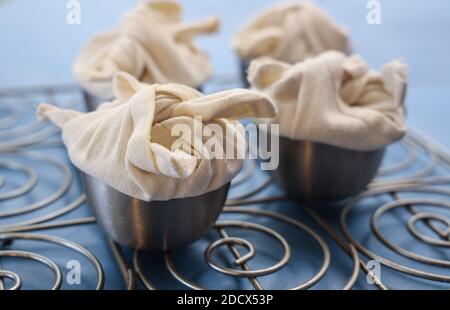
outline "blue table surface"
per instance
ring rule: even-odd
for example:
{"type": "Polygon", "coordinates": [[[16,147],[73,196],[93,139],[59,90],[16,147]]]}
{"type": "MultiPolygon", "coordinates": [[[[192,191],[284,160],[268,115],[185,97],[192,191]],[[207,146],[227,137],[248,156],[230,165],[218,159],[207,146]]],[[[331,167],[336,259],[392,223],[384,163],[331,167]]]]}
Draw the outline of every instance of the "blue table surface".
{"type": "MultiPolygon", "coordinates": [[[[407,100],[409,124],[450,149],[449,129],[450,113],[450,40],[450,2],[446,0],[436,0],[427,2],[398,0],[382,1],[382,25],[367,25],[366,20],[366,1],[356,0],[326,1],[315,1],[323,6],[336,20],[348,26],[351,31],[354,50],[361,55],[374,67],[379,67],[384,63],[398,57],[409,63],[410,81],[407,100]]],[[[71,67],[74,58],[87,39],[99,31],[111,28],[120,20],[123,13],[133,7],[138,1],[116,1],[100,0],[82,1],[82,21],[80,25],[66,25],[66,1],[42,0],[0,0],[0,88],[73,83],[71,67]]],[[[278,1],[260,0],[241,1],[237,4],[224,0],[181,0],[185,8],[185,20],[192,20],[211,15],[219,15],[223,21],[219,35],[198,39],[199,44],[210,53],[217,75],[238,73],[237,59],[229,44],[231,36],[251,14],[278,1]]],[[[56,234],[78,242],[92,251],[101,260],[106,273],[106,288],[117,289],[125,286],[102,233],[95,224],[42,232],[56,234]]],[[[250,288],[248,282],[223,276],[208,269],[202,261],[201,248],[187,249],[177,253],[179,269],[208,287],[250,288]]],[[[283,288],[295,285],[299,280],[304,280],[318,268],[320,260],[311,259],[311,255],[319,255],[317,247],[307,243],[298,245],[308,257],[300,257],[304,265],[287,267],[277,276],[263,281],[266,287],[283,288]]],[[[352,263],[328,237],[333,257],[331,270],[316,288],[341,288],[350,275],[352,263]]],[[[161,268],[161,255],[145,254],[146,268],[154,277],[156,284],[163,288],[182,288],[179,284],[169,278],[167,270],[161,268]]],[[[392,272],[384,274],[387,282],[394,283],[396,288],[445,288],[445,285],[417,280],[392,272]]],[[[41,184],[33,191],[32,199],[39,199],[52,192],[61,176],[42,165],[38,169],[42,170],[41,184]]],[[[33,274],[36,266],[31,264],[17,266],[26,276],[26,288],[44,287],[50,283],[51,276],[44,271],[38,279],[33,274]]],[[[80,194],[81,186],[77,180],[63,199],[51,206],[51,210],[55,210],[71,202],[80,194]]],[[[314,223],[303,214],[295,204],[287,203],[282,212],[302,219],[314,227],[314,223]]],[[[92,288],[96,279],[90,266],[83,270],[83,283],[81,288],[92,288]]],[[[383,224],[393,236],[401,236],[393,220],[383,224]]],[[[69,218],[91,214],[90,209],[85,206],[70,214],[69,218]]],[[[45,151],[67,161],[64,149],[58,148],[45,151]]],[[[63,267],[72,256],[57,256],[56,262],[63,267]]],[[[352,223],[355,232],[366,230],[362,223],[352,223]]],[[[372,288],[361,278],[356,288],[372,288]]],[[[361,234],[360,238],[371,244],[374,238],[361,234]]],[[[271,187],[264,194],[279,193],[277,187],[271,187]]],[[[263,180],[264,174],[255,174],[255,183],[263,180]]],[[[29,203],[30,196],[14,203],[29,203]]],[[[41,245],[26,244],[27,248],[34,247],[39,250],[41,245]]],[[[448,258],[448,251],[442,251],[438,255],[448,258]]],[[[286,235],[295,236],[296,232],[288,229],[286,235]]],[[[280,206],[272,205],[265,208],[276,210],[280,206]]],[[[14,208],[12,204],[4,204],[4,208],[14,208]]],[[[360,210],[360,216],[369,216],[360,210]]],[[[336,214],[329,212],[328,216],[332,218],[336,214]]],[[[65,285],[65,288],[80,288],[65,285]]],[[[267,252],[268,259],[274,258],[267,252]]],[[[402,257],[394,256],[401,262],[402,257]]],[[[241,188],[232,193],[237,194],[241,188]]]]}

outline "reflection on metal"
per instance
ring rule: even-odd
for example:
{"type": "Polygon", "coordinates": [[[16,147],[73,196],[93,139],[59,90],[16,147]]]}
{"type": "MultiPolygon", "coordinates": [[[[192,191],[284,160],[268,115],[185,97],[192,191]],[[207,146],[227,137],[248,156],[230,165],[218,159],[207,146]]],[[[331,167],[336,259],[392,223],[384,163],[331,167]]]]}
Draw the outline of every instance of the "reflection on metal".
{"type": "Polygon", "coordinates": [[[195,197],[191,197],[166,201],[154,201],[148,202],[133,198],[114,189],[95,178],[83,173],[82,174],[89,203],[93,210],[100,224],[109,237],[123,245],[139,249],[166,250],[187,246],[202,236],[213,226],[222,210],[228,192],[229,184],[208,193],[195,197]]]}
{"type": "Polygon", "coordinates": [[[373,151],[356,151],[320,143],[308,141],[297,141],[284,137],[279,138],[279,167],[272,171],[274,181],[285,191],[287,195],[307,202],[332,201],[346,198],[359,193],[365,189],[376,173],[384,157],[385,149],[373,151]]]}
{"type": "MultiPolygon", "coordinates": [[[[317,268],[311,276],[298,275],[298,282],[289,289],[309,289],[322,282],[332,266],[332,248],[329,243],[333,242],[352,260],[352,268],[340,271],[346,277],[341,289],[357,288],[358,279],[370,278],[378,289],[395,289],[395,283],[386,283],[384,278],[376,278],[370,267],[374,261],[395,272],[442,283],[450,283],[450,275],[444,272],[450,265],[448,260],[415,252],[416,247],[405,247],[385,233],[381,224],[385,219],[403,221],[404,236],[437,252],[450,247],[450,202],[450,156],[439,146],[411,130],[403,142],[388,148],[386,158],[403,157],[384,164],[366,191],[341,204],[340,216],[336,216],[334,224],[324,215],[322,209],[306,203],[291,201],[283,195],[266,194],[276,187],[269,174],[259,173],[256,161],[248,161],[241,172],[231,183],[232,191],[243,189],[236,194],[231,194],[222,211],[222,216],[212,229],[219,235],[215,240],[203,239],[209,242],[204,251],[205,266],[212,271],[234,278],[247,279],[254,289],[286,289],[288,284],[281,281],[274,287],[265,287],[263,278],[274,276],[292,262],[296,249],[292,245],[293,239],[300,244],[312,241],[320,251],[311,258],[317,268]],[[281,213],[287,203],[296,204],[306,212],[309,221],[281,213]],[[278,246],[262,249],[242,235],[257,234],[273,240],[267,243],[278,246]],[[263,252],[273,254],[271,265],[252,269],[253,264],[263,252]],[[360,237],[367,235],[377,240],[383,248],[374,249],[360,237]],[[350,223],[357,221],[367,221],[363,231],[354,231],[350,223]],[[217,259],[219,250],[229,250],[228,262],[217,259]],[[289,236],[275,228],[281,226],[299,232],[289,236]],[[371,214],[369,219],[363,217],[356,209],[362,206],[371,214]],[[408,218],[398,218],[394,214],[398,209],[409,214],[408,218]],[[421,263],[422,269],[410,265],[404,260],[421,263]]],[[[41,88],[22,90],[0,91],[0,263],[12,260],[22,263],[31,260],[40,263],[37,267],[50,269],[54,276],[52,285],[42,289],[58,289],[64,286],[57,260],[46,256],[45,247],[40,247],[40,253],[14,248],[16,239],[48,243],[62,247],[63,253],[75,251],[84,256],[96,270],[96,290],[103,287],[105,279],[100,260],[81,244],[49,234],[34,233],[41,230],[60,229],[76,226],[80,228],[96,222],[94,216],[60,219],[86,204],[84,192],[58,210],[34,216],[34,212],[43,211],[56,202],[63,200],[73,185],[73,172],[66,158],[58,158],[41,151],[48,148],[61,149],[61,141],[52,127],[31,120],[26,124],[21,119],[32,112],[36,97],[55,102],[60,94],[69,94],[78,101],[83,100],[81,93],[76,87],[67,86],[59,88],[41,88]],[[54,177],[58,186],[44,199],[20,199],[28,196],[40,183],[39,169],[43,164],[59,171],[54,177]],[[11,174],[21,176],[24,181],[14,188],[5,190],[11,174]],[[17,200],[23,203],[12,208],[2,208],[2,202],[17,200]],[[12,103],[11,98],[19,99],[23,104],[12,103]],[[18,218],[27,214],[27,220],[18,218]]],[[[131,260],[124,252],[129,251],[112,240],[107,240],[128,289],[144,288],[157,290],[160,280],[145,268],[146,262],[142,251],[134,250],[131,260]]],[[[169,276],[189,289],[208,289],[203,283],[197,283],[181,271],[179,250],[165,251],[163,267],[167,269],[169,276]]],[[[19,289],[26,286],[18,271],[6,270],[4,263],[0,267],[0,289],[19,289]]],[[[223,77],[216,87],[226,87],[227,79],[223,77]]],[[[294,261],[299,265],[307,262],[294,261]]]]}

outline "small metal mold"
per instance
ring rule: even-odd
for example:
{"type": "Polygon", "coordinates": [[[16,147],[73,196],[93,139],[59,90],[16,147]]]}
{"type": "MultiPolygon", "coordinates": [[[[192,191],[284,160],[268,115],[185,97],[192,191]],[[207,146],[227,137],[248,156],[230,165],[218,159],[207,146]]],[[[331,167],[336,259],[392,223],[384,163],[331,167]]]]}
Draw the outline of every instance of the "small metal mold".
{"type": "Polygon", "coordinates": [[[283,137],[279,138],[279,167],[271,172],[274,180],[286,193],[289,197],[308,202],[319,202],[338,200],[346,198],[363,191],[374,177],[384,157],[385,149],[370,151],[357,151],[311,141],[298,141],[283,137]]]}
{"type": "Polygon", "coordinates": [[[118,243],[137,249],[162,250],[168,250],[187,246],[201,237],[213,226],[223,208],[229,188],[229,183],[217,189],[198,196],[164,201],[144,201],[131,197],[112,188],[101,181],[87,174],[82,173],[88,201],[94,212],[99,223],[108,236],[118,243]]]}

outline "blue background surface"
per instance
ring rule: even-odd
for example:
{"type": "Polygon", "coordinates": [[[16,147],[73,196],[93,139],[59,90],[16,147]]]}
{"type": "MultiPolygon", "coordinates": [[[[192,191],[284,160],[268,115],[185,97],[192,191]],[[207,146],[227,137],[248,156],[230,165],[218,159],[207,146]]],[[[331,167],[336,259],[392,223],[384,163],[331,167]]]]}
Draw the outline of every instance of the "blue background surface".
{"type": "MultiPolygon", "coordinates": [[[[450,131],[450,2],[446,0],[422,1],[391,0],[382,2],[382,25],[368,25],[366,21],[366,1],[360,0],[315,1],[323,6],[337,21],[348,26],[351,31],[354,50],[365,58],[375,68],[394,58],[401,58],[410,65],[410,83],[408,97],[408,122],[450,149],[449,129],[450,131]]],[[[109,29],[117,24],[124,12],[132,8],[138,1],[82,0],[82,25],[66,25],[66,1],[42,0],[0,0],[0,88],[72,83],[71,63],[86,40],[98,31],[109,29]]],[[[185,8],[185,20],[190,21],[212,15],[219,15],[223,21],[220,34],[199,39],[198,43],[210,53],[217,75],[236,74],[238,70],[236,57],[229,44],[232,34],[257,10],[279,1],[257,0],[234,1],[230,0],[181,0],[185,8]]],[[[90,249],[101,260],[106,272],[106,288],[124,288],[123,282],[100,229],[95,224],[47,231],[78,242],[90,249]]],[[[176,253],[177,265],[182,273],[211,288],[250,288],[247,280],[229,278],[208,269],[203,261],[202,252],[207,241],[203,240],[194,246],[176,253]]],[[[294,259],[303,263],[299,265],[290,265],[275,276],[261,279],[266,288],[287,288],[307,278],[320,266],[320,251],[305,235],[298,247],[294,247],[294,259]]],[[[309,224],[327,238],[332,252],[332,265],[325,278],[315,288],[341,288],[350,275],[352,262],[314,223],[296,204],[283,203],[263,207],[269,209],[288,214],[309,224]]],[[[2,206],[7,209],[47,196],[61,180],[61,175],[45,166],[40,166],[40,184],[29,196],[2,206]]],[[[163,288],[181,288],[162,266],[160,254],[148,254],[144,255],[146,269],[157,286],[163,288]]],[[[25,288],[49,287],[51,278],[41,267],[39,277],[34,272],[37,265],[11,262],[11,270],[20,270],[24,276],[25,288]]],[[[358,209],[358,215],[367,218],[351,224],[352,229],[360,240],[399,261],[405,261],[401,257],[379,247],[373,236],[368,235],[366,222],[371,210],[370,206],[358,209]]],[[[418,280],[387,270],[383,275],[386,283],[395,283],[394,288],[447,288],[441,284],[418,280]]],[[[383,223],[383,227],[402,244],[411,245],[414,239],[401,239],[405,235],[404,227],[398,225],[398,217],[383,223]]],[[[73,201],[82,190],[77,180],[64,198],[40,213],[55,210],[73,201]]],[[[267,257],[254,263],[253,268],[281,257],[269,253],[278,246],[265,243],[260,257],[267,257]]],[[[298,232],[261,218],[260,223],[264,223],[285,232],[292,242],[298,242],[298,232]]],[[[87,267],[83,271],[83,288],[93,288],[95,280],[94,270],[87,267]]],[[[72,255],[61,255],[56,251],[53,256],[62,267],[70,259],[83,259],[72,255]]],[[[66,217],[72,218],[92,214],[85,205],[66,217]]],[[[51,250],[25,242],[17,242],[18,247],[34,247],[52,256],[51,250]]],[[[449,259],[448,251],[438,252],[421,248],[424,253],[449,259]]],[[[49,149],[47,152],[67,161],[63,149],[49,149]]],[[[331,223],[335,224],[337,209],[325,212],[331,223]]],[[[361,275],[356,288],[371,288],[361,275]]],[[[279,193],[278,189],[273,186],[260,195],[279,193]]],[[[262,182],[264,174],[255,174],[254,183],[262,182]]],[[[383,197],[371,203],[378,205],[383,197]]],[[[64,285],[65,289],[81,288],[64,285]]],[[[243,189],[238,188],[232,194],[236,194],[243,189]]],[[[416,267],[429,268],[414,263],[416,267]]],[[[89,266],[88,262],[83,262],[83,266],[89,266]]],[[[29,117],[34,117],[30,110],[29,117]]],[[[1,221],[0,225],[8,223],[1,221]]]]}
{"type": "MultiPolygon", "coordinates": [[[[382,21],[380,25],[370,25],[366,22],[367,0],[319,0],[315,1],[325,8],[335,20],[347,26],[351,31],[352,42],[355,52],[360,53],[375,69],[395,58],[401,58],[410,65],[410,80],[408,97],[409,123],[418,128],[450,148],[449,130],[450,110],[450,2],[446,0],[421,1],[417,0],[396,0],[382,1],[382,21]]],[[[124,12],[131,9],[139,1],[133,0],[112,1],[106,0],[82,1],[81,25],[67,25],[66,20],[67,9],[65,0],[1,0],[0,5],[0,87],[7,87],[50,84],[58,84],[72,82],[71,66],[74,58],[88,38],[100,31],[110,29],[119,22],[124,12]]],[[[247,0],[243,1],[229,0],[184,0],[185,20],[190,21],[212,15],[219,15],[222,21],[220,34],[199,39],[199,44],[205,48],[211,56],[217,74],[237,72],[237,60],[229,44],[232,36],[245,22],[248,18],[267,6],[280,1],[266,0],[247,0]]]]}

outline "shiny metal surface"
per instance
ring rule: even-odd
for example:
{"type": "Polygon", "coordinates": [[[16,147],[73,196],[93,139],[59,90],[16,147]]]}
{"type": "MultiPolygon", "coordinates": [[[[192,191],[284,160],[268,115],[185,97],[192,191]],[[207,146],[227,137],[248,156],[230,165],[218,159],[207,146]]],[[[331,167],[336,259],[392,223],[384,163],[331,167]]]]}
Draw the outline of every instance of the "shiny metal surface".
{"type": "Polygon", "coordinates": [[[335,200],[345,198],[363,191],[376,174],[384,155],[385,149],[373,151],[357,151],[309,141],[296,141],[281,136],[279,141],[280,155],[279,167],[271,172],[276,183],[286,192],[288,196],[308,202],[335,200]]]}
{"type": "Polygon", "coordinates": [[[224,205],[229,187],[229,183],[215,190],[196,197],[191,197],[166,201],[154,201],[148,202],[135,199],[119,192],[93,177],[83,173],[83,178],[88,199],[99,223],[110,238],[123,245],[129,246],[137,249],[166,250],[183,247],[195,241],[207,232],[215,223],[224,205]]]}

